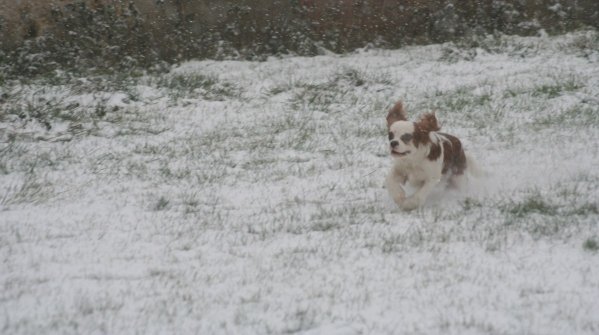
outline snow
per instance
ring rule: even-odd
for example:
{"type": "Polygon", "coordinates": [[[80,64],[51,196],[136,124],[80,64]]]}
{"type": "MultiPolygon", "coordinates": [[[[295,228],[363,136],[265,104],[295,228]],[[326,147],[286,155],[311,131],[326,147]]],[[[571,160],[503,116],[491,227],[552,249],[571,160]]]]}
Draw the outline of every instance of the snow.
{"type": "Polygon", "coordinates": [[[41,82],[4,84],[9,98],[0,115],[0,331],[6,334],[78,333],[325,334],[596,334],[599,330],[599,252],[584,246],[587,240],[599,241],[599,53],[594,30],[553,37],[505,37],[474,50],[474,60],[459,59],[461,48],[453,44],[412,47],[395,50],[362,50],[346,55],[270,58],[265,62],[227,61],[191,61],[175,66],[169,74],[146,75],[126,85],[92,85],[92,79],[56,86],[41,82]],[[397,99],[404,99],[410,118],[435,109],[444,131],[459,136],[488,176],[471,180],[470,188],[460,193],[438,190],[421,210],[402,213],[388,198],[383,182],[391,161],[387,151],[385,112],[397,99]],[[157,84],[175,76],[199,75],[217,79],[217,84],[189,89],[157,84]],[[36,119],[15,117],[10,108],[26,110],[27,103],[41,110],[55,105],[61,112],[49,118],[50,130],[36,119]],[[458,59],[443,59],[447,49],[457,49],[458,59]]]}

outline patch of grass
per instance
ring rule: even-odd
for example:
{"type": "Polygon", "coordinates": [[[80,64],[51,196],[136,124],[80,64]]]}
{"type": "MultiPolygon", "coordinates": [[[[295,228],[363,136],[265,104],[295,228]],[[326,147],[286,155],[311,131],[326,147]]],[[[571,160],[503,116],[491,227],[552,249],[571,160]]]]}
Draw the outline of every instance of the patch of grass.
{"type": "Polygon", "coordinates": [[[131,101],[138,101],[139,95],[135,87],[141,83],[142,83],[143,73],[133,70],[131,71],[127,71],[94,75],[91,75],[83,77],[73,77],[68,81],[67,81],[62,84],[69,87],[74,94],[93,94],[99,92],[121,92],[127,94],[127,95],[131,101]]]}
{"type": "Polygon", "coordinates": [[[208,165],[214,168],[209,168],[201,169],[197,170],[190,175],[192,181],[197,183],[201,185],[220,182],[227,176],[226,164],[225,166],[222,162],[215,162],[214,164],[208,165]]]}
{"type": "Polygon", "coordinates": [[[386,128],[382,127],[378,124],[363,123],[358,125],[360,127],[353,131],[355,137],[366,139],[385,139],[387,135],[386,128]]]}
{"type": "Polygon", "coordinates": [[[275,149],[280,146],[291,149],[306,151],[313,150],[318,144],[315,140],[318,128],[318,121],[313,117],[314,111],[306,110],[299,111],[289,110],[284,110],[280,116],[270,120],[266,120],[265,125],[256,127],[256,130],[252,132],[244,138],[243,146],[249,149],[254,150],[275,149]]]}
{"type": "Polygon", "coordinates": [[[438,111],[442,127],[450,121],[454,125],[458,125],[472,129],[485,130],[499,122],[503,122],[507,111],[501,106],[496,104],[492,89],[478,89],[468,86],[463,86],[454,90],[446,91],[442,91],[436,90],[426,95],[421,101],[420,105],[415,107],[416,110],[427,111],[438,111]]]}
{"type": "Polygon", "coordinates": [[[583,218],[599,214],[599,209],[596,204],[589,201],[579,202],[574,199],[570,199],[566,202],[557,203],[546,199],[540,192],[536,191],[519,201],[516,202],[512,201],[507,204],[497,206],[504,215],[504,222],[505,226],[512,226],[523,229],[533,236],[555,236],[558,234],[565,234],[574,230],[580,229],[588,221],[583,218]]]}
{"type": "Polygon", "coordinates": [[[149,173],[148,168],[148,167],[145,162],[134,159],[129,159],[128,161],[121,163],[126,167],[125,171],[125,175],[136,178],[141,178],[139,179],[147,178],[149,173]]]}
{"type": "Polygon", "coordinates": [[[49,182],[42,180],[32,171],[26,173],[22,182],[18,184],[5,189],[4,194],[0,195],[0,205],[4,206],[23,203],[36,204],[40,203],[49,199],[53,193],[53,187],[49,182]]]}
{"type": "Polygon", "coordinates": [[[596,30],[584,30],[576,33],[575,37],[567,42],[560,45],[561,51],[568,53],[572,52],[582,57],[587,58],[599,50],[599,32],[596,30]]]}
{"type": "Polygon", "coordinates": [[[200,74],[176,74],[171,76],[164,76],[160,78],[164,81],[158,81],[158,87],[165,87],[173,90],[188,91],[200,88],[210,89],[212,87],[218,84],[218,79],[214,76],[208,76],[200,74]]]}
{"type": "Polygon", "coordinates": [[[298,307],[285,314],[284,318],[288,321],[282,333],[289,334],[300,333],[305,332],[312,328],[314,328],[317,323],[318,313],[314,308],[302,307],[298,307]]]}
{"type": "Polygon", "coordinates": [[[571,215],[575,215],[586,216],[594,214],[599,214],[599,209],[597,204],[595,203],[587,203],[580,205],[568,210],[566,214],[571,215]]]}
{"type": "Polygon", "coordinates": [[[313,231],[322,232],[326,232],[332,230],[333,230],[339,227],[339,224],[331,221],[327,221],[329,222],[317,222],[311,226],[311,230],[313,231]]]}
{"type": "MultiPolygon", "coordinates": [[[[468,87],[464,86],[452,91],[445,92],[441,91],[436,91],[428,95],[425,100],[428,106],[422,106],[426,109],[440,110],[446,113],[455,113],[462,114],[465,112],[471,113],[480,110],[481,107],[487,106],[492,100],[491,94],[486,92],[481,94],[477,94],[473,93],[473,87],[468,87]]],[[[479,114],[478,117],[482,117],[479,114]]]]}
{"type": "Polygon", "coordinates": [[[31,122],[37,122],[43,126],[46,130],[51,130],[54,119],[62,119],[66,112],[79,106],[72,104],[65,107],[62,100],[58,98],[47,100],[43,97],[26,97],[19,94],[14,94],[8,98],[6,104],[2,104],[7,107],[0,107],[0,113],[7,115],[14,115],[25,124],[31,122]]]}
{"type": "Polygon", "coordinates": [[[475,199],[470,198],[466,198],[461,204],[463,209],[466,211],[469,211],[475,208],[480,208],[482,207],[482,203],[475,199]]]}
{"type": "Polygon", "coordinates": [[[184,213],[186,214],[195,213],[200,211],[199,207],[200,203],[200,201],[199,201],[196,193],[187,193],[182,195],[182,203],[184,207],[184,213]]]}
{"type": "Polygon", "coordinates": [[[511,56],[524,57],[534,56],[538,54],[538,45],[536,45],[535,41],[530,41],[525,38],[495,32],[492,34],[467,34],[456,42],[457,47],[465,50],[479,48],[487,52],[495,54],[507,53],[511,56]]]}
{"type": "Polygon", "coordinates": [[[11,141],[4,146],[0,146],[0,173],[5,175],[14,172],[20,171],[26,168],[24,162],[22,161],[24,156],[30,153],[30,149],[25,145],[21,143],[11,141]]]}
{"type": "Polygon", "coordinates": [[[567,72],[563,73],[559,72],[558,73],[554,73],[543,79],[541,83],[536,83],[531,87],[514,87],[513,85],[505,90],[504,95],[503,93],[504,98],[513,98],[522,95],[532,96],[532,97],[537,98],[550,99],[558,97],[569,92],[573,92],[581,89],[585,87],[585,83],[579,74],[567,72]]]}
{"type": "Polygon", "coordinates": [[[168,89],[169,95],[172,101],[177,102],[182,99],[188,99],[199,98],[211,101],[224,101],[233,98],[238,98],[241,94],[241,90],[236,86],[229,82],[221,80],[218,77],[196,73],[190,74],[172,74],[159,76],[157,80],[151,84],[157,88],[164,88],[168,89]]]}
{"type": "Polygon", "coordinates": [[[336,73],[331,82],[340,83],[344,82],[352,86],[358,87],[365,84],[366,82],[365,76],[357,70],[352,68],[345,68],[340,71],[336,73]]]}
{"type": "Polygon", "coordinates": [[[578,83],[574,81],[565,81],[563,82],[557,83],[543,84],[534,88],[531,94],[535,97],[543,96],[549,98],[554,98],[560,95],[564,92],[568,92],[577,90],[584,87],[578,83]]]}
{"type": "Polygon", "coordinates": [[[534,122],[534,125],[538,127],[545,128],[549,126],[559,126],[578,127],[583,126],[587,127],[591,125],[599,126],[599,114],[595,106],[587,105],[576,105],[566,110],[557,112],[556,113],[537,118],[534,122]]]}
{"type": "Polygon", "coordinates": [[[538,193],[527,198],[520,202],[512,203],[509,205],[503,207],[503,210],[507,213],[517,218],[522,218],[533,213],[536,213],[546,215],[554,215],[558,213],[558,207],[545,201],[538,193]]]}
{"type": "Polygon", "coordinates": [[[561,85],[551,84],[544,84],[534,88],[532,92],[532,96],[538,97],[539,96],[544,96],[548,98],[553,98],[559,96],[562,91],[563,90],[561,85]]]}
{"type": "Polygon", "coordinates": [[[328,81],[320,83],[301,83],[297,85],[297,90],[292,99],[292,106],[296,109],[303,109],[316,110],[326,112],[330,112],[330,106],[334,104],[341,103],[351,105],[359,98],[350,93],[360,88],[368,86],[377,85],[391,86],[393,82],[386,73],[366,73],[350,67],[344,67],[335,72],[328,81]]]}
{"type": "Polygon", "coordinates": [[[324,111],[324,112],[328,111],[329,106],[339,100],[340,93],[334,82],[325,82],[327,83],[315,84],[305,84],[301,85],[299,90],[295,93],[292,99],[292,106],[296,109],[300,109],[304,106],[309,109],[313,110],[324,111]]]}
{"type": "Polygon", "coordinates": [[[274,96],[282,93],[287,92],[295,88],[300,86],[297,79],[291,76],[290,77],[286,77],[279,80],[277,78],[273,78],[275,82],[273,86],[266,90],[265,94],[270,96],[274,96]]]}
{"type": "Polygon", "coordinates": [[[595,238],[589,238],[584,241],[583,245],[582,245],[584,250],[588,251],[595,252],[599,251],[599,241],[595,238]]]}
{"type": "Polygon", "coordinates": [[[398,232],[387,235],[381,237],[379,245],[383,253],[393,253],[405,251],[414,248],[425,248],[431,250],[441,248],[443,244],[447,243],[450,239],[450,234],[446,231],[436,231],[430,224],[409,228],[407,231],[399,233],[398,232]]]}
{"type": "Polygon", "coordinates": [[[117,123],[125,116],[126,110],[119,113],[120,107],[107,107],[108,99],[115,93],[123,93],[122,103],[140,102],[141,96],[140,85],[147,86],[160,90],[165,89],[167,95],[173,103],[178,103],[182,100],[191,99],[200,99],[212,101],[222,101],[240,98],[242,93],[241,89],[232,83],[221,80],[216,76],[212,76],[194,73],[190,74],[183,74],[153,73],[152,77],[138,70],[127,71],[102,74],[88,74],[84,77],[79,77],[74,74],[57,71],[31,79],[24,79],[7,83],[3,87],[2,103],[0,105],[0,115],[13,115],[25,123],[34,121],[39,123],[48,130],[52,129],[55,123],[63,121],[92,123],[101,120],[117,123]],[[93,95],[95,102],[82,104],[65,98],[83,96],[93,95]],[[61,91],[69,94],[54,94],[61,91]]]}
{"type": "Polygon", "coordinates": [[[474,48],[466,47],[461,47],[455,44],[450,42],[443,45],[442,50],[441,49],[442,54],[439,59],[439,61],[450,63],[456,63],[460,61],[472,61],[476,58],[477,54],[476,50],[474,48]]]}
{"type": "Polygon", "coordinates": [[[156,201],[156,202],[153,206],[153,210],[156,211],[161,211],[167,209],[170,204],[170,202],[166,197],[162,196],[156,201]]]}
{"type": "Polygon", "coordinates": [[[285,92],[289,90],[292,87],[283,85],[281,86],[276,86],[269,89],[267,93],[269,95],[277,95],[285,92]]]}
{"type": "Polygon", "coordinates": [[[55,141],[68,141],[75,137],[91,133],[97,126],[97,122],[117,119],[121,107],[107,105],[110,95],[105,92],[94,92],[91,102],[88,97],[78,99],[80,89],[75,81],[69,81],[65,87],[59,86],[50,86],[39,84],[24,85],[8,88],[4,94],[0,106],[0,122],[9,122],[13,125],[5,138],[12,141],[22,138],[32,140],[55,141]]]}

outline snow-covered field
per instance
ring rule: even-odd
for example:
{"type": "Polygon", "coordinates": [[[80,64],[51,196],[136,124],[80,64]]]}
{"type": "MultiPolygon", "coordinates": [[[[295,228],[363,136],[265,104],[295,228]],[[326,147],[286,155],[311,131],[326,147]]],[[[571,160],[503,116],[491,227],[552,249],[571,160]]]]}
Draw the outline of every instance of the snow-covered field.
{"type": "Polygon", "coordinates": [[[264,62],[198,61],[183,63],[165,74],[129,76],[117,74],[82,78],[65,72],[37,80],[5,81],[0,88],[0,333],[5,334],[173,333],[222,334],[598,334],[599,325],[599,34],[591,30],[555,37],[500,37],[481,41],[478,49],[449,44],[389,50],[363,50],[347,55],[276,58],[264,62]],[[435,109],[445,131],[459,136],[489,176],[471,182],[470,188],[460,194],[437,191],[422,210],[401,213],[390,201],[382,183],[391,164],[387,149],[386,110],[398,99],[403,99],[411,117],[435,109]]]}

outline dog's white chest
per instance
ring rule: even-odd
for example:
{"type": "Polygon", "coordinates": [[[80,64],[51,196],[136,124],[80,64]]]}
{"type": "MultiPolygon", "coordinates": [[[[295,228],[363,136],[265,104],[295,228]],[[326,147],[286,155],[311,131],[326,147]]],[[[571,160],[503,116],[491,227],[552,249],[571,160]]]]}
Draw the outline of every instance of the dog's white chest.
{"type": "Polygon", "coordinates": [[[424,161],[414,162],[409,161],[405,162],[402,162],[396,165],[396,168],[399,173],[407,178],[407,183],[417,187],[420,184],[424,181],[431,179],[432,176],[436,176],[435,171],[435,162],[428,161],[422,160],[424,161]]]}

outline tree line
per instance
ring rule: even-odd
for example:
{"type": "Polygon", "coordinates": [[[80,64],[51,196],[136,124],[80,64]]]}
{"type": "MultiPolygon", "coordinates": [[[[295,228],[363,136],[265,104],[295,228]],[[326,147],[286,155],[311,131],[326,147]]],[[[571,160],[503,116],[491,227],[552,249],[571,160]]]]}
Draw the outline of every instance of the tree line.
{"type": "Polygon", "coordinates": [[[263,59],[268,56],[284,54],[315,55],[327,50],[340,53],[367,46],[394,48],[409,44],[436,43],[495,33],[530,35],[543,30],[551,34],[599,24],[599,1],[593,0],[281,0],[20,0],[0,3],[0,64],[7,73],[33,74],[63,67],[113,68],[137,66],[146,67],[161,63],[172,63],[192,58],[235,59],[263,59]]]}

